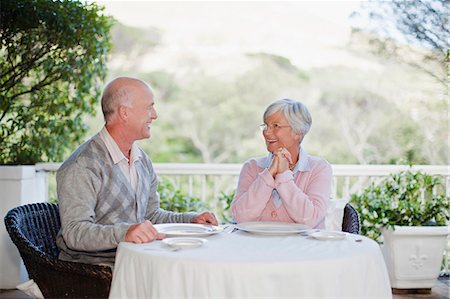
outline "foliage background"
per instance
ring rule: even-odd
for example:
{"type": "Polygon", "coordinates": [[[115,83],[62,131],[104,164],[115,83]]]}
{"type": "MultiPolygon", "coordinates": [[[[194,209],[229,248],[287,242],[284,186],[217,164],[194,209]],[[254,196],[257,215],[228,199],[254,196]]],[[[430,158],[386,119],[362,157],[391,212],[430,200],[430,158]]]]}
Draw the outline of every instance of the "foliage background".
{"type": "Polygon", "coordinates": [[[102,9],[95,4],[88,4],[80,1],[14,0],[2,0],[0,14],[0,164],[33,164],[37,162],[62,161],[84,139],[87,128],[84,119],[87,115],[94,115],[101,89],[101,82],[106,76],[106,67],[107,55],[111,45],[109,31],[112,25],[112,19],[101,14],[102,9]]]}
{"type": "Polygon", "coordinates": [[[438,0],[414,1],[366,2],[344,17],[353,22],[352,31],[332,31],[329,17],[345,3],[330,4],[306,2],[229,3],[199,2],[172,3],[154,2],[116,3],[121,10],[130,9],[135,15],[155,10],[153,26],[147,27],[133,27],[116,22],[112,28],[113,53],[108,58],[107,65],[110,74],[105,78],[110,23],[108,6],[104,11],[93,3],[87,5],[77,1],[7,0],[2,2],[2,71],[0,113],[1,128],[0,133],[2,163],[33,163],[37,161],[62,161],[81,143],[101,128],[103,121],[98,104],[99,92],[103,83],[119,75],[138,76],[150,82],[156,90],[159,119],[154,123],[153,138],[139,143],[155,162],[241,163],[253,156],[266,155],[263,140],[258,128],[264,108],[274,99],[288,97],[303,100],[313,114],[313,127],[303,144],[310,154],[324,157],[332,163],[387,164],[408,162],[415,164],[449,164],[448,71],[448,45],[449,29],[445,24],[448,1],[438,0]],[[309,22],[317,22],[318,11],[322,26],[317,28],[296,27],[299,13],[309,22]],[[24,63],[42,56],[37,69],[26,68],[24,63]],[[21,47],[12,47],[9,41],[18,36],[21,47]],[[344,42],[337,44],[330,43],[338,33],[344,42]],[[329,56],[321,48],[339,47],[329,56]],[[320,64],[308,64],[308,59],[326,61],[320,64]],[[364,14],[368,14],[363,25],[357,19],[364,14]],[[20,35],[25,30],[32,30],[34,34],[20,35]],[[40,18],[48,18],[46,23],[36,22],[40,18]],[[233,22],[218,22],[225,17],[233,22]]]}
{"type": "MultiPolygon", "coordinates": [[[[391,164],[402,163],[425,164],[449,164],[448,104],[447,87],[440,80],[447,81],[446,74],[441,72],[432,75],[425,69],[433,65],[444,70],[443,51],[418,43],[392,38],[372,28],[388,28],[402,12],[394,12],[385,19],[367,19],[371,27],[361,26],[356,17],[347,17],[355,22],[344,43],[339,45],[337,57],[321,57],[332,61],[323,65],[308,66],[294,53],[331,38],[335,32],[326,31],[325,27],[306,44],[299,32],[308,36],[310,29],[293,26],[293,16],[314,3],[235,3],[231,4],[199,2],[169,4],[145,2],[145,6],[133,6],[135,12],[149,10],[161,13],[174,23],[178,20],[175,11],[183,11],[185,16],[176,29],[177,37],[163,21],[149,27],[134,27],[118,22],[112,29],[113,49],[109,65],[110,72],[108,79],[121,75],[137,76],[150,82],[156,90],[156,107],[160,117],[154,124],[152,139],[139,143],[155,162],[242,163],[249,158],[266,154],[263,139],[258,129],[264,109],[271,101],[285,96],[305,101],[313,116],[313,127],[303,143],[308,152],[325,158],[334,164],[391,164]],[[233,14],[232,22],[214,23],[211,18],[220,19],[219,10],[229,17],[233,14]],[[238,26],[248,40],[232,31],[238,26]],[[203,28],[197,33],[186,20],[203,28]],[[276,14],[282,14],[286,24],[277,22],[276,14]],[[277,35],[283,36],[284,48],[278,45],[277,35]],[[274,47],[257,47],[263,40],[274,47]],[[242,21],[241,16],[251,14],[253,18],[242,21]],[[243,44],[242,48],[230,48],[230,44],[243,44]],[[265,19],[263,27],[259,28],[255,25],[265,19]],[[208,10],[210,17],[201,14],[208,10]],[[390,52],[381,49],[396,49],[390,52]]],[[[101,117],[88,120],[92,127],[91,134],[97,132],[103,123],[101,117]]],[[[354,12],[379,12],[380,8],[365,5],[354,12]]],[[[417,9],[421,23],[429,12],[417,9]]],[[[323,4],[321,13],[325,16],[332,9],[323,4]]],[[[448,35],[448,29],[438,34],[442,40],[448,35]]],[[[325,26],[328,20],[323,17],[322,22],[325,26]]]]}

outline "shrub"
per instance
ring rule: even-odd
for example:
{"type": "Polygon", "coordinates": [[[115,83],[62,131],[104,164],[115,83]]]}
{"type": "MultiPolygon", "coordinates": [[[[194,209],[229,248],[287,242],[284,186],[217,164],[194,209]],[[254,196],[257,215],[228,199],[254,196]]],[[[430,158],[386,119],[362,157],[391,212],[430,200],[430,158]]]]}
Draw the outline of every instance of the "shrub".
{"type": "Polygon", "coordinates": [[[450,198],[445,195],[445,189],[442,183],[442,178],[424,173],[420,171],[413,171],[409,170],[394,174],[377,184],[372,184],[359,194],[353,194],[350,201],[355,207],[359,214],[361,222],[361,233],[381,243],[381,228],[392,228],[395,226],[417,226],[446,225],[450,218],[450,198]]]}
{"type": "Polygon", "coordinates": [[[175,189],[175,187],[171,183],[166,180],[161,180],[158,186],[158,190],[160,197],[160,207],[165,210],[177,212],[189,212],[193,211],[198,212],[202,211],[207,210],[206,204],[198,198],[189,196],[184,194],[179,190],[175,189]]]}
{"type": "Polygon", "coordinates": [[[222,223],[228,223],[233,222],[233,219],[231,215],[230,209],[232,200],[233,200],[235,193],[235,191],[230,192],[232,193],[227,194],[223,192],[220,193],[217,199],[218,203],[218,204],[220,208],[218,212],[219,213],[218,217],[221,219],[222,223]]]}
{"type": "Polygon", "coordinates": [[[209,202],[207,203],[196,197],[192,197],[185,194],[180,190],[175,188],[175,186],[167,180],[163,179],[159,181],[158,192],[160,196],[160,207],[165,210],[177,212],[199,212],[208,210],[215,211],[216,215],[218,218],[219,223],[229,223],[233,221],[230,213],[230,206],[234,195],[234,191],[228,194],[221,192],[218,197],[214,198],[213,202],[209,202]]]}

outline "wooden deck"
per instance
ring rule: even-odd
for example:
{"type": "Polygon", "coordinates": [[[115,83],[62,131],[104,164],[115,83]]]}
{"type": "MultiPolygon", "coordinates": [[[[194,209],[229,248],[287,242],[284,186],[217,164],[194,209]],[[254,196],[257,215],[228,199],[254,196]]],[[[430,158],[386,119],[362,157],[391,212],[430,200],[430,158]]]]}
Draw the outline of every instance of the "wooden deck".
{"type": "MultiPolygon", "coordinates": [[[[432,289],[430,294],[411,294],[413,293],[405,294],[394,294],[393,299],[450,299],[449,281],[449,277],[447,276],[445,277],[440,277],[437,281],[435,285],[432,289]]],[[[11,290],[0,290],[0,299],[33,299],[35,298],[27,295],[21,291],[16,289],[11,290]]]]}

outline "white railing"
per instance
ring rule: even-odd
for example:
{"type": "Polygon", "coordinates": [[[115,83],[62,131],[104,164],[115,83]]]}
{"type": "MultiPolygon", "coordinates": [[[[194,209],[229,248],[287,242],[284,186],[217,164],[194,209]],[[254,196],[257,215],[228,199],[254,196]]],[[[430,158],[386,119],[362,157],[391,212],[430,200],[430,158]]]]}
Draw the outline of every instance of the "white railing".
{"type": "MultiPolygon", "coordinates": [[[[215,164],[193,163],[154,163],[154,167],[156,172],[160,178],[169,180],[178,188],[183,190],[190,196],[198,197],[205,201],[211,198],[215,198],[222,192],[229,193],[236,188],[238,178],[242,165],[240,164],[215,164]]],[[[394,173],[409,169],[416,170],[421,170],[431,175],[442,176],[446,187],[446,194],[450,197],[450,166],[446,165],[415,165],[411,167],[403,165],[353,165],[337,164],[332,166],[333,170],[333,187],[332,198],[349,199],[350,194],[357,193],[370,183],[379,180],[388,175],[394,173]]],[[[36,165],[36,171],[52,172],[56,172],[61,163],[41,163],[36,165]]]]}

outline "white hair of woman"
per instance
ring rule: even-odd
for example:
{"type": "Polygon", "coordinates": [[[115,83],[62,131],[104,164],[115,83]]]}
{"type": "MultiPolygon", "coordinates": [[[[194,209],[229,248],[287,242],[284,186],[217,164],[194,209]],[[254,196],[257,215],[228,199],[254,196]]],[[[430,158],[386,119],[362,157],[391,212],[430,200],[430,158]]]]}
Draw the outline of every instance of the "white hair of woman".
{"type": "Polygon", "coordinates": [[[281,111],[288,122],[292,129],[296,133],[301,133],[302,139],[309,131],[312,124],[312,118],[310,113],[306,106],[302,102],[289,99],[281,99],[274,102],[267,107],[263,115],[264,122],[269,116],[281,111]]]}

